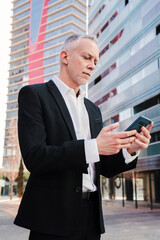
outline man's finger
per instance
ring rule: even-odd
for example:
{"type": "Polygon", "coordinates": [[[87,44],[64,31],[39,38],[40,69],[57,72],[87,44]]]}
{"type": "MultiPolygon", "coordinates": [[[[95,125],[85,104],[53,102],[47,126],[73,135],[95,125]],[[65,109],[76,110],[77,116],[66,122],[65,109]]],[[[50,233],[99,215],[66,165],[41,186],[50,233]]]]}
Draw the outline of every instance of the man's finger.
{"type": "Polygon", "coordinates": [[[128,137],[130,138],[126,138],[120,139],[120,144],[126,144],[131,143],[137,138],[133,137],[128,137]]]}
{"type": "MultiPolygon", "coordinates": [[[[147,128],[143,127],[142,128],[142,132],[140,133],[141,137],[142,135],[149,139],[151,139],[151,137],[150,133],[147,128]]],[[[136,135],[137,137],[137,134],[136,135]]]]}
{"type": "Polygon", "coordinates": [[[111,124],[103,128],[105,132],[110,132],[112,130],[116,129],[119,125],[119,123],[117,122],[113,124],[111,124]]]}
{"type": "Polygon", "coordinates": [[[146,135],[139,133],[141,134],[136,134],[137,139],[142,142],[146,144],[149,144],[151,138],[150,135],[146,135]]]}
{"type": "Polygon", "coordinates": [[[121,145],[120,148],[123,149],[121,148],[126,148],[126,149],[130,148],[131,144],[123,144],[125,145],[121,145]]]}
{"type": "Polygon", "coordinates": [[[151,130],[154,124],[152,121],[147,127],[146,127],[148,131],[152,131],[151,130]]]}
{"type": "Polygon", "coordinates": [[[144,143],[141,141],[137,139],[136,138],[135,143],[136,143],[141,147],[139,148],[144,149],[148,147],[148,144],[144,143]]]}
{"type": "Polygon", "coordinates": [[[130,130],[132,131],[118,132],[112,133],[115,134],[115,137],[119,138],[123,138],[121,139],[126,138],[127,138],[131,136],[133,136],[138,132],[135,130],[130,130]]]}

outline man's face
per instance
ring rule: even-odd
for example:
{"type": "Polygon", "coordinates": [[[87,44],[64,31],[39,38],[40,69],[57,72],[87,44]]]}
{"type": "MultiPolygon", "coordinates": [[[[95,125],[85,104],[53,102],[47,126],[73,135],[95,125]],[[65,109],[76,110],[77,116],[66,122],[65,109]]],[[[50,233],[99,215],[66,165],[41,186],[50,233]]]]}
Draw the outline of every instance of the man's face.
{"type": "Polygon", "coordinates": [[[68,56],[67,73],[70,80],[70,84],[72,81],[73,89],[74,87],[78,87],[81,85],[85,85],[88,81],[94,70],[99,58],[99,50],[97,45],[93,40],[85,38],[83,38],[75,42],[75,46],[68,51],[68,56]]]}

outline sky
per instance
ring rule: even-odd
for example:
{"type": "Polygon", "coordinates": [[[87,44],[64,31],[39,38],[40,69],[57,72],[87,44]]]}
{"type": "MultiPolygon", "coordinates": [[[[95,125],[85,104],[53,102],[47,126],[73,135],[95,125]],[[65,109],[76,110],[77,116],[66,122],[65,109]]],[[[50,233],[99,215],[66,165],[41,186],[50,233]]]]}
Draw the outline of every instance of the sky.
{"type": "Polygon", "coordinates": [[[0,42],[0,169],[2,166],[3,156],[4,136],[5,126],[6,108],[7,96],[6,98],[7,90],[9,73],[8,72],[9,68],[9,64],[8,63],[10,59],[9,57],[10,51],[10,47],[9,49],[10,44],[11,32],[10,34],[11,29],[11,25],[10,25],[12,21],[11,17],[12,11],[11,12],[12,5],[11,0],[5,0],[2,5],[1,3],[0,12],[0,29],[1,33],[0,42]]]}

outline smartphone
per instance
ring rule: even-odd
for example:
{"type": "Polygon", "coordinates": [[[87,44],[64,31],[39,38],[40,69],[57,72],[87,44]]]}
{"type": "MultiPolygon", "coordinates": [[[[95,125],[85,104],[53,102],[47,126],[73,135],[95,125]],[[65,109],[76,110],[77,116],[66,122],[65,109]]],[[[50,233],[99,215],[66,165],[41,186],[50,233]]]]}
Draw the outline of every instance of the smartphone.
{"type": "Polygon", "coordinates": [[[141,128],[144,126],[145,127],[149,125],[152,121],[150,119],[143,116],[139,116],[125,131],[133,130],[137,130],[138,134],[139,133],[141,132],[141,128]]]}

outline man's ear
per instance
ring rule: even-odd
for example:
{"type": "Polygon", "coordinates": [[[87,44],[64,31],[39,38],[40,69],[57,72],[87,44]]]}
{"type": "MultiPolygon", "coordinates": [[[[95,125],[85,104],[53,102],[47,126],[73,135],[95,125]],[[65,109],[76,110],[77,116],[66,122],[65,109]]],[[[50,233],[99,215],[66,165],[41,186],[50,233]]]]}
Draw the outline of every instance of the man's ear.
{"type": "Polygon", "coordinates": [[[64,51],[61,51],[60,56],[61,62],[67,65],[68,64],[69,56],[68,52],[66,50],[62,50],[64,51]]]}

